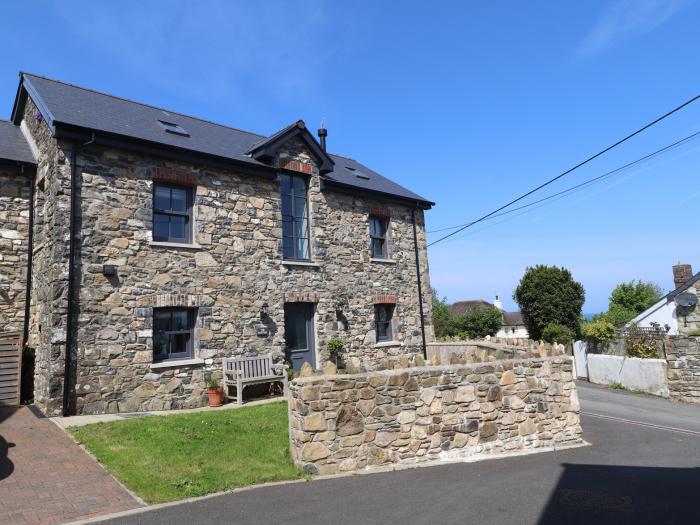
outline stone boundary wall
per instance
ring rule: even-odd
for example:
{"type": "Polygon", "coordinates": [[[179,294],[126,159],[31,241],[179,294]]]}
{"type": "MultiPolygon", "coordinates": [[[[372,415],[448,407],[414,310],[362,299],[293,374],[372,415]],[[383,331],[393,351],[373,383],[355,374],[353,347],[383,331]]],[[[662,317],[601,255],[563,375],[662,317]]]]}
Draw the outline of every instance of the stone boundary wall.
{"type": "Polygon", "coordinates": [[[677,401],[692,403],[700,403],[700,337],[670,336],[665,339],[666,358],[668,365],[667,372],[668,386],[670,397],[677,401]]]}
{"type": "Polygon", "coordinates": [[[495,343],[490,341],[472,340],[445,342],[434,342],[426,345],[427,357],[431,364],[437,365],[442,364],[463,364],[495,361],[501,359],[541,357],[564,355],[565,351],[565,345],[553,345],[542,342],[538,344],[533,342],[526,346],[518,346],[495,343]]]}
{"type": "Polygon", "coordinates": [[[572,374],[572,358],[566,356],[501,361],[490,363],[442,366],[429,366],[349,375],[315,376],[296,379],[290,384],[290,434],[292,457],[296,464],[310,472],[328,474],[396,464],[414,464],[422,462],[479,457],[538,448],[582,444],[582,433],[579,421],[580,406],[572,374]]]}

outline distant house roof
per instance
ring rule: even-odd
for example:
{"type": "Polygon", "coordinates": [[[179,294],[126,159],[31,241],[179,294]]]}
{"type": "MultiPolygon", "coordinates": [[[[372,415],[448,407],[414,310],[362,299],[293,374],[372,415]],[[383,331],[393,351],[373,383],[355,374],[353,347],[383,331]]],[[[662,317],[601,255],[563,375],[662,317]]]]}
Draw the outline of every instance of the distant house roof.
{"type": "Polygon", "coordinates": [[[35,165],[36,161],[30,148],[23,134],[19,127],[8,121],[0,120],[0,162],[27,164],[35,165]]]}
{"type": "MultiPolygon", "coordinates": [[[[82,140],[156,154],[167,154],[189,159],[192,155],[204,164],[245,167],[256,173],[273,174],[274,168],[264,155],[255,155],[300,124],[295,123],[269,136],[260,135],[73,85],[27,73],[22,73],[12,116],[15,125],[20,123],[27,97],[31,97],[55,136],[78,141],[82,140]]],[[[322,179],[323,185],[339,191],[370,193],[429,209],[434,203],[416,194],[352,159],[323,152],[322,179]]]]}
{"type": "Polygon", "coordinates": [[[494,305],[482,299],[472,300],[459,301],[454,303],[449,306],[451,314],[455,316],[461,315],[470,311],[476,308],[480,308],[493,307],[494,305]]]}
{"type": "Polygon", "coordinates": [[[521,312],[503,312],[503,326],[524,326],[524,321],[523,316],[521,312]]]}

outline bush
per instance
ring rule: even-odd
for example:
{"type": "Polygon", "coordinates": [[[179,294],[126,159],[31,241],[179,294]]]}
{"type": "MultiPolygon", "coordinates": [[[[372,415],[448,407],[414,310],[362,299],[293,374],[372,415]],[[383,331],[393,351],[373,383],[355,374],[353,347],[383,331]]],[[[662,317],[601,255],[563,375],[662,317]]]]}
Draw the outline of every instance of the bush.
{"type": "Polygon", "coordinates": [[[652,323],[652,327],[655,329],[655,333],[653,334],[640,330],[637,325],[633,325],[628,328],[625,340],[625,352],[629,357],[646,358],[655,358],[659,357],[659,340],[664,335],[667,330],[663,329],[657,323],[652,323]]]}
{"type": "Polygon", "coordinates": [[[613,342],[617,338],[613,324],[604,320],[600,320],[586,324],[583,329],[584,335],[587,339],[597,344],[603,344],[613,342]]]}
{"type": "Polygon", "coordinates": [[[513,297],[520,306],[526,327],[531,338],[537,340],[543,338],[543,330],[547,325],[556,324],[567,327],[574,335],[578,330],[581,311],[585,298],[585,292],[582,285],[574,280],[568,269],[551,266],[539,265],[527,269],[514,293],[513,297]]]}
{"type": "Polygon", "coordinates": [[[453,322],[455,332],[460,339],[475,338],[482,338],[488,335],[492,336],[496,334],[502,325],[502,314],[500,310],[494,307],[487,307],[485,308],[475,308],[457,317],[453,322]]]}
{"type": "Polygon", "coordinates": [[[567,344],[571,342],[575,339],[575,333],[571,328],[555,323],[549,323],[542,331],[542,339],[549,343],[567,344]]]}

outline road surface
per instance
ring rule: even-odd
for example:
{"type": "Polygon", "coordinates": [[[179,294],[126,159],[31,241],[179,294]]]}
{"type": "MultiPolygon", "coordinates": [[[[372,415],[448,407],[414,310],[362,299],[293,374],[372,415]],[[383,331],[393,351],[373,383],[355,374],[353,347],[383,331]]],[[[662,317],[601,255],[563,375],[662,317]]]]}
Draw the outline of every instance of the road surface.
{"type": "Polygon", "coordinates": [[[583,448],[465,464],[454,464],[265,487],[149,511],[108,521],[109,525],[245,524],[272,523],[309,524],[504,524],[700,524],[700,406],[683,405],[648,396],[615,391],[579,384],[584,437],[592,446],[583,448]]]}

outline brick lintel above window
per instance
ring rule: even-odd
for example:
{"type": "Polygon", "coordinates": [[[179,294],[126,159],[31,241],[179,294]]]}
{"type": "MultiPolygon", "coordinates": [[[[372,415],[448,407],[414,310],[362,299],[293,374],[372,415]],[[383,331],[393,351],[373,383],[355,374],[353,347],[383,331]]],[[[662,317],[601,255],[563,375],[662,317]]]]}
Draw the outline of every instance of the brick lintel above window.
{"type": "Polygon", "coordinates": [[[386,219],[390,219],[391,215],[389,210],[385,208],[375,207],[370,207],[369,211],[369,215],[374,217],[386,219]]]}
{"type": "Polygon", "coordinates": [[[375,304],[393,304],[393,305],[397,304],[397,295],[382,294],[380,295],[374,295],[372,298],[372,303],[375,304]]]}
{"type": "Polygon", "coordinates": [[[153,171],[153,181],[155,182],[168,183],[193,187],[197,186],[197,178],[196,174],[191,172],[160,167],[156,167],[153,171]]]}
{"type": "Polygon", "coordinates": [[[300,302],[313,303],[319,303],[319,298],[318,294],[307,292],[288,292],[284,294],[284,303],[296,303],[300,302]]]}
{"type": "Polygon", "coordinates": [[[304,173],[309,175],[313,174],[313,166],[309,163],[302,162],[291,158],[279,158],[279,167],[282,169],[304,173]]]}

